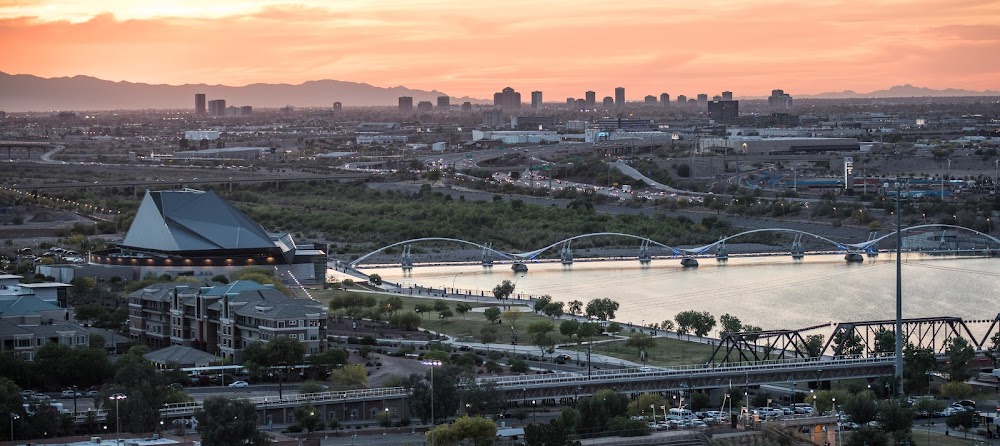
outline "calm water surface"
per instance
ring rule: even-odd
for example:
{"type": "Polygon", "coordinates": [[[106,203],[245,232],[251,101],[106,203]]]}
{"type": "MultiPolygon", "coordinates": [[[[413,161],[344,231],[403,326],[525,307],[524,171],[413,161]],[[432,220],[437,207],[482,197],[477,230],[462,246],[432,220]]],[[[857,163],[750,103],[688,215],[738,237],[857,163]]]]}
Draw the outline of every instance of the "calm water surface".
{"type": "MultiPolygon", "coordinates": [[[[895,318],[895,258],[884,253],[861,264],[846,264],[842,255],[808,256],[802,261],[793,261],[789,256],[734,258],[719,264],[713,259],[699,259],[699,268],[681,268],[678,259],[655,260],[646,267],[636,261],[578,261],[569,267],[556,263],[531,263],[529,273],[512,273],[509,265],[501,264],[488,268],[476,265],[420,266],[405,274],[399,267],[365,268],[366,273],[376,272],[385,280],[402,284],[480,290],[490,290],[505,279],[516,280],[516,291],[535,295],[548,294],[558,301],[580,300],[585,303],[593,298],[610,297],[621,304],[616,320],[639,324],[665,321],[686,310],[708,311],[717,317],[729,313],[748,323],[767,329],[792,329],[833,322],[891,319],[895,318]]],[[[1000,259],[939,257],[903,254],[903,317],[957,316],[967,319],[993,319],[998,314],[997,293],[1000,289],[1000,259]]]]}

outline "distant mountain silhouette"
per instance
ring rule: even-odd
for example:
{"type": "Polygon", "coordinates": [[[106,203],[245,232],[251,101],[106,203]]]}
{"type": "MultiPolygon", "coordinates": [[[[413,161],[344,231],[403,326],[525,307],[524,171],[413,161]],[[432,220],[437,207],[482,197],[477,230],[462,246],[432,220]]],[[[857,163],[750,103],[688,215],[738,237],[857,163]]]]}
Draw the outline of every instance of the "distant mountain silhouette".
{"type": "Polygon", "coordinates": [[[946,89],[938,90],[922,87],[917,87],[910,84],[894,86],[888,89],[873,91],[869,93],[858,93],[852,90],[847,90],[840,92],[827,92],[814,95],[796,95],[796,97],[806,98],[827,99],[874,98],[922,97],[996,96],[1000,96],[1000,92],[996,91],[975,91],[959,89],[946,89]]]}
{"type": "MultiPolygon", "coordinates": [[[[256,108],[274,108],[289,105],[297,107],[332,107],[333,102],[340,102],[345,106],[397,106],[399,96],[413,96],[415,107],[417,102],[426,100],[436,103],[436,98],[447,94],[436,91],[415,90],[400,86],[388,88],[377,87],[368,84],[330,80],[309,81],[298,85],[257,83],[239,87],[199,84],[171,85],[108,81],[88,76],[45,78],[29,75],[13,75],[0,72],[0,110],[9,112],[62,110],[75,111],[145,109],[194,109],[194,94],[205,93],[208,100],[225,99],[228,106],[252,106],[256,108]]],[[[485,101],[463,97],[450,99],[453,106],[465,101],[480,103],[485,101]]]]}

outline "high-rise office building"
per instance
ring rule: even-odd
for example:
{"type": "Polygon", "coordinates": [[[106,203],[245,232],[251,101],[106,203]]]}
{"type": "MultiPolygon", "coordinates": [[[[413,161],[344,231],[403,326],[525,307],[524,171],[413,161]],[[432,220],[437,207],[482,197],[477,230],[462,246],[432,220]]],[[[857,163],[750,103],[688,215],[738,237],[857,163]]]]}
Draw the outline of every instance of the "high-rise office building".
{"type": "Polygon", "coordinates": [[[398,97],[398,105],[399,111],[407,112],[413,110],[413,98],[408,96],[398,97]]]}
{"type": "Polygon", "coordinates": [[[417,105],[417,109],[420,111],[429,111],[433,110],[433,103],[430,101],[419,101],[417,105]]]}
{"type": "Polygon", "coordinates": [[[602,104],[604,109],[610,109],[614,108],[615,104],[614,98],[611,97],[611,96],[607,96],[603,98],[602,104]]]}
{"type": "Polygon", "coordinates": [[[654,106],[656,105],[658,101],[656,96],[651,95],[647,95],[644,99],[644,104],[648,106],[654,106]]]}
{"type": "Polygon", "coordinates": [[[677,103],[682,106],[687,104],[687,99],[686,95],[678,95],[677,98],[677,103]]]}
{"type": "Polygon", "coordinates": [[[727,101],[732,101],[733,99],[733,93],[730,91],[723,91],[721,97],[722,95],[722,100],[727,101]]]}
{"type": "Polygon", "coordinates": [[[543,100],[542,91],[532,91],[531,94],[532,107],[536,112],[542,108],[543,100]]]}
{"type": "Polygon", "coordinates": [[[703,109],[707,108],[708,100],[708,95],[706,94],[698,94],[697,97],[697,104],[699,108],[703,109]]]}
{"type": "Polygon", "coordinates": [[[463,102],[461,108],[462,111],[470,111],[472,110],[472,106],[471,102],[466,101],[468,102],[463,102]]]}
{"type": "Polygon", "coordinates": [[[585,94],[585,104],[587,109],[591,109],[595,108],[596,104],[596,93],[593,91],[586,91],[585,94]]]}
{"type": "Polygon", "coordinates": [[[585,99],[577,99],[575,108],[578,110],[583,110],[587,109],[586,103],[585,99]]]}
{"type": "Polygon", "coordinates": [[[207,113],[206,104],[206,95],[201,93],[197,93],[199,94],[195,94],[195,114],[198,116],[203,116],[207,113]]]}
{"type": "Polygon", "coordinates": [[[450,108],[450,97],[448,96],[441,96],[437,97],[437,108],[440,109],[446,109],[450,108]]]}
{"type": "Polygon", "coordinates": [[[240,109],[239,116],[251,116],[253,113],[253,107],[251,106],[241,106],[240,109]]]}
{"type": "Polygon", "coordinates": [[[667,93],[662,93],[660,96],[660,101],[663,106],[669,106],[670,100],[670,95],[667,93]]]}
{"type": "Polygon", "coordinates": [[[214,116],[225,116],[226,112],[226,101],[223,99],[214,100],[208,101],[208,111],[209,115],[214,116]]]}
{"type": "Polygon", "coordinates": [[[342,103],[340,102],[334,102],[333,105],[333,111],[338,112],[342,111],[342,103]]]}
{"type": "Polygon", "coordinates": [[[738,122],[739,114],[738,101],[729,101],[721,100],[719,101],[713,101],[708,103],[707,108],[709,118],[721,124],[734,124],[738,122]]]}
{"type": "Polygon", "coordinates": [[[494,106],[510,111],[518,109],[521,107],[521,94],[510,87],[506,87],[500,92],[494,94],[494,106]]]}
{"type": "Polygon", "coordinates": [[[768,99],[768,104],[770,108],[775,109],[783,110],[784,109],[790,109],[792,106],[792,97],[780,89],[773,90],[771,95],[768,99]]]}
{"type": "Polygon", "coordinates": [[[625,87],[615,87],[615,105],[619,107],[624,106],[625,102],[625,87]]]}
{"type": "Polygon", "coordinates": [[[566,100],[566,103],[567,107],[572,108],[576,106],[576,99],[572,97],[568,97],[566,100]]]}

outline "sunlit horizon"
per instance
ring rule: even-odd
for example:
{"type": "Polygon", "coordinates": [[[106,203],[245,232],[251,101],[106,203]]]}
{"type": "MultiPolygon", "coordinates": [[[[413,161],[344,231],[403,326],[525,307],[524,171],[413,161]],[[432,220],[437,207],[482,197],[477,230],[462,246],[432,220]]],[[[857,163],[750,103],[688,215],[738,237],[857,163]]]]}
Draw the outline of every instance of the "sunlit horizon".
{"type": "Polygon", "coordinates": [[[239,86],[256,83],[298,83],[325,79],[441,91],[456,97],[488,98],[507,85],[527,95],[533,90],[543,90],[546,102],[558,102],[593,89],[599,97],[612,96],[614,87],[625,86],[627,100],[641,100],[645,95],[735,92],[736,97],[763,97],[778,88],[799,96],[848,90],[864,93],[903,84],[937,89],[1000,90],[1000,17],[1000,3],[987,1],[896,0],[807,3],[779,0],[754,1],[714,0],[695,5],[676,1],[638,1],[613,6],[592,0],[539,2],[523,0],[471,4],[452,0],[384,1],[354,0],[333,2],[306,0],[290,3],[269,0],[200,2],[179,0],[163,4],[133,1],[31,0],[0,0],[0,44],[6,49],[0,72],[50,77],[85,75],[108,80],[156,84],[199,84],[239,86]]]}

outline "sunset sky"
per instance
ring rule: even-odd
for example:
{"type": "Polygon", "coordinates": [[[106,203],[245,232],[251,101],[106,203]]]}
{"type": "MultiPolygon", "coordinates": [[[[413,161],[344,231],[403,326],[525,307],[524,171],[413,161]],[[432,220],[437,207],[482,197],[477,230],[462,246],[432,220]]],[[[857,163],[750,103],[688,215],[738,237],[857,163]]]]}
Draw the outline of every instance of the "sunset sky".
{"type": "Polygon", "coordinates": [[[329,79],[442,91],[454,96],[488,97],[508,84],[527,97],[530,90],[543,90],[546,101],[560,101],[592,88],[600,97],[612,95],[614,86],[626,86],[628,100],[640,100],[645,94],[715,94],[730,89],[737,96],[765,96],[775,87],[800,95],[849,89],[865,92],[906,83],[933,88],[1000,89],[1000,0],[632,0],[628,1],[556,0],[302,0],[291,2],[276,0],[0,0],[0,72],[54,77],[82,74],[110,80],[172,84],[195,83],[242,85],[258,82],[289,83],[329,79]]]}

